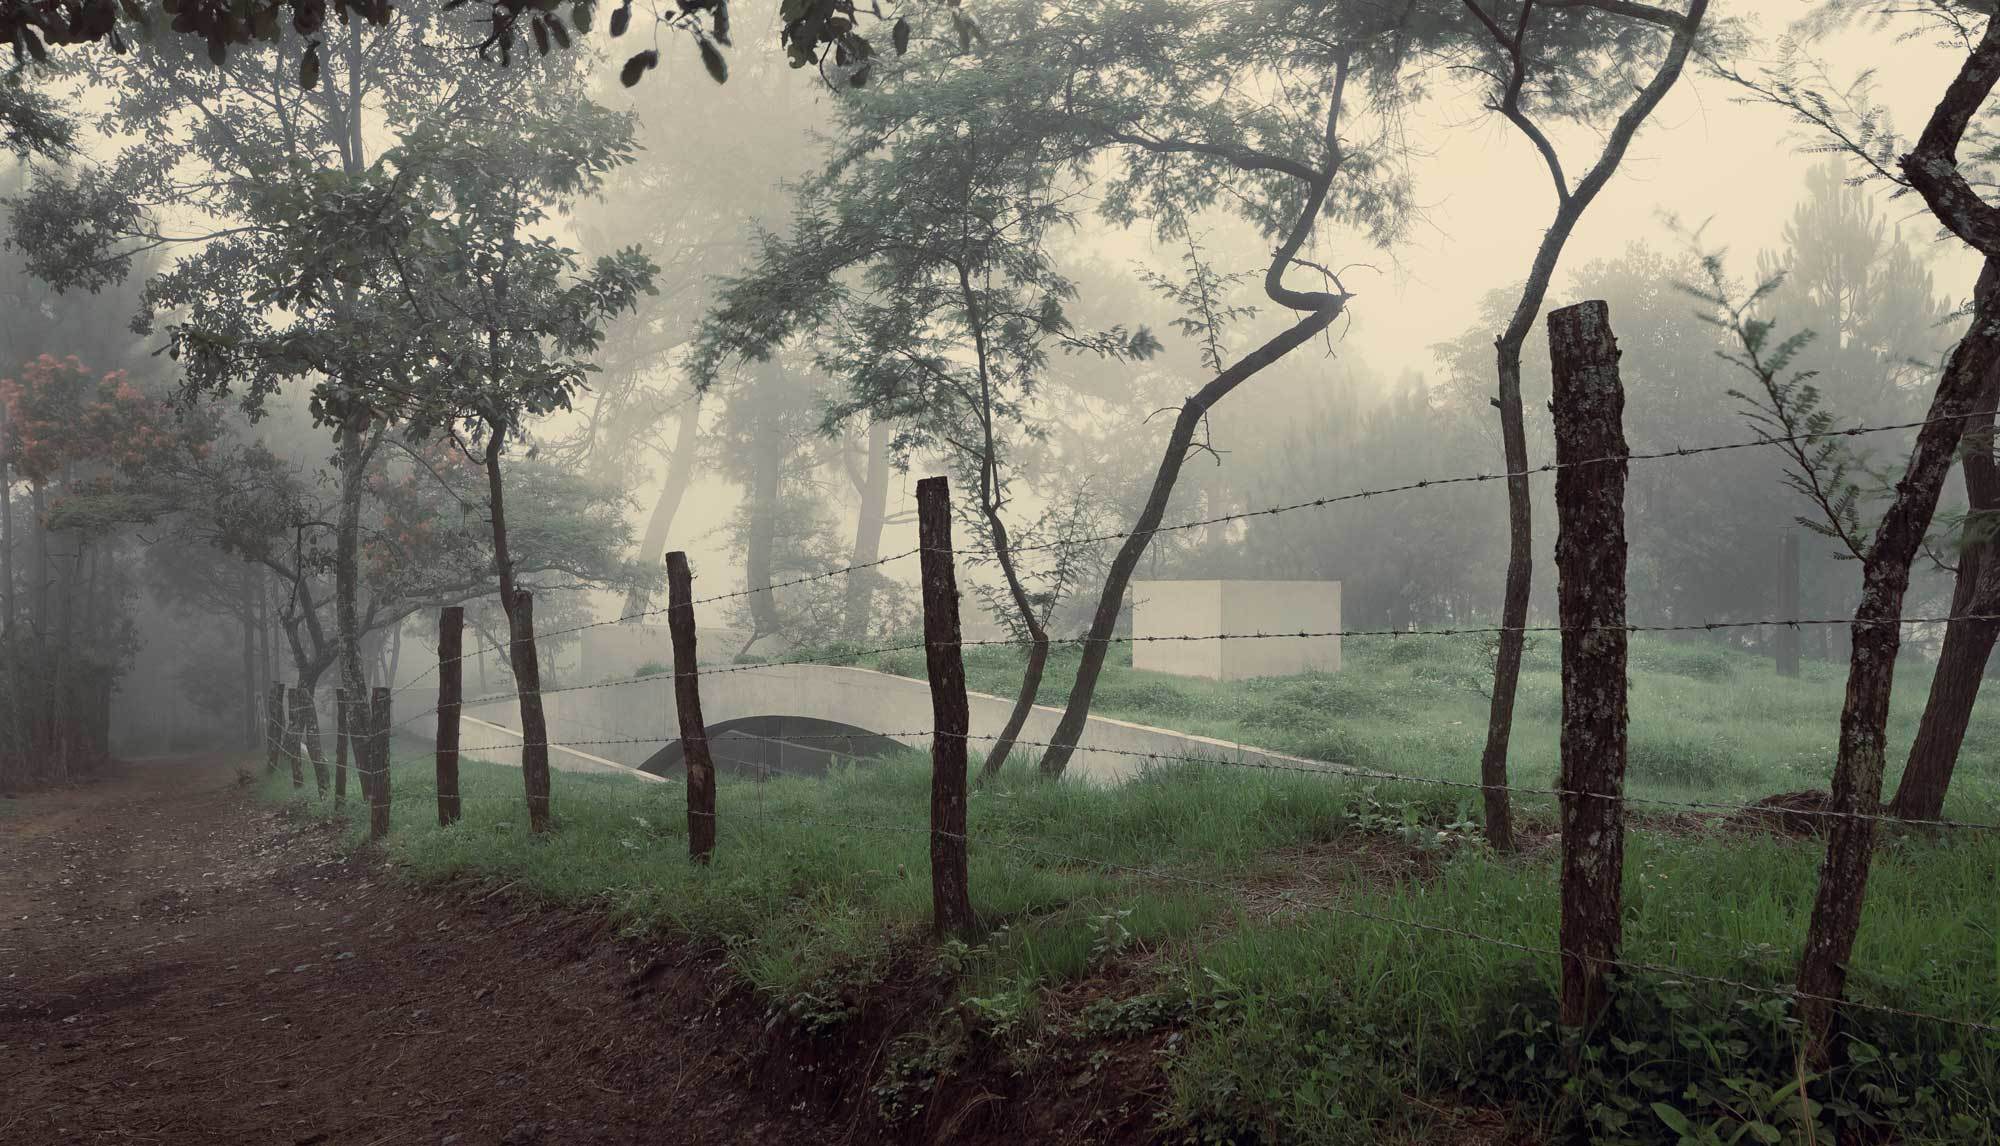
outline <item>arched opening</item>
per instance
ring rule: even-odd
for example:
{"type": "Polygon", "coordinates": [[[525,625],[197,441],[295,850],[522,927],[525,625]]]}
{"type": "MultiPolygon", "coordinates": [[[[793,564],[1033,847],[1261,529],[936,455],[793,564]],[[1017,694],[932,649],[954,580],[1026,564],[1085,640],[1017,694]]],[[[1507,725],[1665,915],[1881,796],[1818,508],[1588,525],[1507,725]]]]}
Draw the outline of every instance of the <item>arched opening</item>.
{"type": "MultiPolygon", "coordinates": [[[[776,775],[820,777],[838,761],[866,761],[878,759],[906,747],[893,740],[856,726],[823,719],[775,714],[739,718],[710,725],[707,730],[711,755],[719,773],[760,778],[776,775]]],[[[665,777],[679,777],[685,769],[679,739],[669,742],[640,766],[642,771],[665,777]]]]}

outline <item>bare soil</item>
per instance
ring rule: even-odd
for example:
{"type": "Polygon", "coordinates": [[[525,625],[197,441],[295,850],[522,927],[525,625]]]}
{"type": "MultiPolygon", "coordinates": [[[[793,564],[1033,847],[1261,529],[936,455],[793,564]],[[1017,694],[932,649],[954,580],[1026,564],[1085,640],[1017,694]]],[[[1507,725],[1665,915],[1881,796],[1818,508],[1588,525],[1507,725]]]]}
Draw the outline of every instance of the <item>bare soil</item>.
{"type": "Polygon", "coordinates": [[[240,785],[233,758],[153,760],[119,767],[94,785],[0,801],[0,1142],[27,1145],[78,1142],[347,1144],[722,1143],[819,1143],[841,1135],[747,1070],[735,1012],[711,970],[684,958],[664,977],[598,923],[460,891],[427,892],[397,878],[376,853],[340,858],[326,829],[289,822],[240,785]]]}

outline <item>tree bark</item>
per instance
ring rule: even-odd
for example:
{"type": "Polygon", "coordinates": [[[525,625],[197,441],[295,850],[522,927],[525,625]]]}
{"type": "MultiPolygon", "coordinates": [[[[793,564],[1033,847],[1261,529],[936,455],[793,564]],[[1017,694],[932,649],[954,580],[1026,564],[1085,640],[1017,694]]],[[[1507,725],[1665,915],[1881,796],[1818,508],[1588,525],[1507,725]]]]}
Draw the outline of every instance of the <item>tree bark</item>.
{"type": "Polygon", "coordinates": [[[959,592],[956,586],[951,539],[951,508],[947,478],[933,477],[921,480],[917,486],[927,670],[933,705],[934,722],[930,852],[933,899],[933,931],[940,935],[971,935],[978,924],[970,902],[967,845],[967,774],[969,710],[962,653],[959,592]]]}
{"type": "MultiPolygon", "coordinates": [[[[639,550],[639,559],[643,566],[652,568],[662,559],[678,509],[691,483],[699,438],[699,421],[701,397],[698,393],[688,400],[677,430],[676,440],[662,488],[649,517],[639,550]]],[[[648,591],[636,586],[628,592],[622,618],[635,619],[646,612],[650,603],[648,591]]]]}
{"type": "Polygon", "coordinates": [[[1242,382],[1321,332],[1340,315],[1345,296],[1330,296],[1341,300],[1307,316],[1221,373],[1185,402],[1173,427],[1147,499],[1138,518],[1111,563],[1084,641],[1077,674],[1062,716],[1038,767],[1044,775],[1062,776],[1085,727],[1092,698],[1132,576],[1162,518],[1195,435],[1208,409],[1242,382]]]}
{"type": "Polygon", "coordinates": [[[390,751],[391,689],[377,686],[372,691],[367,726],[369,770],[373,777],[369,790],[370,818],[370,839],[378,841],[386,837],[390,826],[391,804],[390,751]]]}
{"type": "MultiPolygon", "coordinates": [[[[2000,547],[1991,535],[1964,546],[1955,576],[1951,614],[1922,719],[1889,812],[1904,819],[1931,820],[1941,818],[1947,792],[2000,627],[2000,622],[1984,619],[2000,612],[2000,547]]],[[[2000,402],[2000,370],[1990,372],[1974,418],[1968,419],[1961,451],[1970,527],[1992,529],[1992,515],[2000,511],[2000,471],[1994,456],[1995,405],[2000,402]]]]}
{"type": "Polygon", "coordinates": [[[254,593],[256,585],[256,567],[246,563],[239,567],[239,616],[242,623],[241,646],[242,674],[242,698],[244,705],[244,729],[246,748],[254,750],[257,739],[256,697],[258,679],[256,657],[256,635],[257,611],[254,593]]]}
{"type": "Polygon", "coordinates": [[[462,606],[448,606],[441,609],[439,627],[439,687],[436,718],[436,780],[439,824],[442,828],[458,821],[462,815],[459,785],[459,750],[463,660],[462,656],[464,611],[462,606]]]}
{"type": "Polygon", "coordinates": [[[1558,202],[1555,218],[1539,244],[1520,298],[1506,329],[1496,339],[1496,367],[1504,456],[1508,470],[1509,558],[1502,603],[1501,628],[1489,713],[1488,735],[1481,762],[1487,838],[1496,851],[1511,851],[1514,846],[1508,791],[1508,753],[1532,586],[1533,558],[1532,513],[1520,378],[1522,345],[1543,302],[1561,253],[1583,214],[1616,171],[1634,135],[1678,79],[1705,14],[1707,0],[1694,0],[1677,26],[1658,70],[1618,117],[1598,157],[1572,191],[1552,144],[1518,105],[1526,70],[1531,0],[1525,0],[1511,41],[1471,0],[1465,0],[1512,58],[1513,72],[1497,109],[1538,148],[1555,184],[1558,202]]]}
{"type": "MultiPolygon", "coordinates": [[[[339,430],[338,451],[340,498],[335,541],[335,585],[336,635],[341,685],[355,706],[349,714],[348,735],[370,744],[372,711],[362,658],[359,607],[359,526],[367,456],[362,440],[367,421],[364,414],[345,418],[339,430]]],[[[363,791],[372,805],[375,801],[373,767],[360,769],[363,791]]]]}
{"type": "MultiPolygon", "coordinates": [[[[1323,144],[1323,168],[1304,170],[1304,198],[1290,230],[1267,264],[1263,286],[1267,297],[1299,316],[1289,327],[1222,370],[1182,404],[1145,505],[1110,566],[1082,649],[1078,672],[1064,712],[1038,767],[1045,775],[1061,776],[1084,730],[1094,692],[1130,580],[1160,522],[1196,432],[1209,410],[1238,386],[1330,326],[1344,310],[1348,294],[1293,290],[1283,282],[1303,244],[1315,232],[1321,210],[1344,157],[1337,137],[1350,59],[1345,54],[1336,57],[1334,82],[1327,108],[1323,144]]],[[[1129,143],[1147,150],[1173,149],[1178,143],[1133,137],[1129,143]]]]}
{"type": "Polygon", "coordinates": [[[527,591],[515,589],[507,533],[501,463],[504,436],[500,427],[490,427],[485,453],[494,554],[502,602],[508,619],[510,662],[514,676],[522,727],[522,768],[531,832],[538,835],[548,830],[551,787],[548,760],[547,726],[540,686],[540,669],[532,618],[532,597],[527,591]]]}
{"type": "Polygon", "coordinates": [[[1883,779],[1885,732],[1901,636],[1900,621],[1911,565],[1924,538],[1968,417],[1974,407],[1988,371],[2000,360],[2000,261],[1989,255],[1979,277],[1971,326],[1950,356],[1904,474],[1863,559],[1863,587],[1852,629],[1850,667],[1829,810],[1829,840],[1797,979],[1800,1013],[1807,1035],[1807,1055],[1817,1069],[1835,1061],[1834,1023],[1864,905],[1883,779]]]}
{"type": "Polygon", "coordinates": [[[1627,679],[1625,494],[1628,451],[1622,427],[1624,396],[1618,368],[1619,355],[1605,302],[1593,301],[1553,311],[1548,317],[1558,471],[1556,480],[1558,593],[1562,636],[1561,826],[1562,842],[1561,886],[1562,1022],[1575,1028],[1593,1024],[1606,1004],[1605,975],[1618,958],[1622,932],[1620,901],[1624,844],[1623,788],[1627,757],[1627,679]]]}
{"type": "Polygon", "coordinates": [[[690,861],[699,864],[708,864],[714,850],[716,834],[716,779],[700,701],[696,621],[693,613],[690,571],[685,553],[677,551],[666,554],[669,595],[669,622],[674,664],[675,705],[686,773],[688,832],[690,861]]]}
{"type": "Polygon", "coordinates": [[[890,476],[889,449],[891,431],[887,421],[874,420],[868,427],[866,466],[857,490],[859,497],[856,529],[850,564],[858,571],[848,576],[845,591],[843,626],[843,639],[858,642],[865,638],[872,613],[875,569],[861,569],[880,557],[880,543],[886,519],[886,507],[890,476]]]}

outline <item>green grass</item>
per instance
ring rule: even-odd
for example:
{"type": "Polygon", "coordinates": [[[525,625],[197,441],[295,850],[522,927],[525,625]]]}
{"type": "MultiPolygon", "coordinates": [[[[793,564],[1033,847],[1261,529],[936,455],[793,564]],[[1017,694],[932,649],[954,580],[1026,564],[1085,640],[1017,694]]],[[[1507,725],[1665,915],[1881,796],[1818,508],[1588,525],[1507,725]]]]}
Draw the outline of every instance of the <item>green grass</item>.
{"type": "MultiPolygon", "coordinates": [[[[1470,783],[1476,782],[1487,722],[1490,668],[1478,643],[1464,638],[1347,638],[1342,672],[1233,682],[1215,682],[1132,670],[1128,646],[1117,647],[1100,680],[1092,712],[1373,770],[1470,783]]],[[[1631,795],[1662,800],[1734,802],[1831,783],[1846,666],[1809,660],[1800,679],[1780,678],[1767,659],[1705,641],[1671,641],[1640,636],[1631,645],[1631,795]]],[[[1556,641],[1541,637],[1530,644],[1519,689],[1510,758],[1516,786],[1553,788],[1558,770],[1560,683],[1556,641]]],[[[2000,702],[1989,688],[1968,731],[1947,815],[1963,818],[2000,818],[2000,702]]],[[[1888,792],[1892,792],[1928,692],[1928,668],[1902,664],[1889,730],[1888,792]]],[[[1018,691],[1023,657],[1011,647],[967,650],[968,687],[1009,697],[1018,691]]],[[[1038,697],[1041,704],[1065,704],[1079,658],[1074,646],[1054,649],[1038,697]]],[[[898,652],[863,661],[886,672],[922,676],[921,655],[898,652]]]]}
{"type": "MultiPolygon", "coordinates": [[[[723,948],[736,972],[807,1028],[838,1028],[858,998],[910,974],[911,960],[949,979],[961,1007],[938,1012],[924,1058],[888,1064],[921,1080],[962,1038],[966,1013],[1028,1070],[1057,1042],[1168,1022],[1182,1027],[1166,1069],[1168,1132],[1194,1141],[1339,1142],[1450,1138],[1438,1112],[1465,1103],[1505,1108],[1517,1120],[1587,1132],[1593,1141],[1674,1142],[1655,1101],[1727,1136],[1755,1119],[1783,1134],[1796,1037],[1781,999],[1642,973],[1620,989],[1613,1044],[1595,1044],[1572,1074],[1573,1044],[1554,1028],[1553,960],[1507,946],[1553,947],[1558,905],[1552,849],[1497,860],[1469,834],[1469,806],[1439,787],[1336,781],[1200,765],[1159,770],[1116,790],[1034,782],[1024,768],[970,796],[971,888],[987,933],[969,946],[928,940],[928,764],[913,755],[823,780],[722,781],[715,863],[702,869],[687,863],[682,788],[559,772],[550,836],[528,836],[516,769],[464,764],[465,820],[439,830],[427,758],[397,761],[391,851],[420,880],[480,876],[556,903],[594,905],[640,933],[685,937],[723,948]],[[1080,990],[1098,996],[1089,1009],[1050,1005],[1080,990]]],[[[1742,834],[1638,832],[1628,846],[1626,958],[1777,988],[1787,983],[1812,900],[1818,844],[1742,834]]],[[[1888,840],[1879,858],[1853,970],[1852,997],[1922,1012],[1990,1020],[2000,1015],[2000,940],[1995,934],[2000,832],[1888,840]]],[[[2000,1122],[2000,1038],[1857,1011],[1863,1060],[1833,1079],[1831,1098],[1863,1104],[1909,1142],[1993,1141],[2000,1122]]],[[[1241,714],[1238,725],[1329,708],[1366,712],[1354,673],[1257,685],[1264,707],[1241,714]]],[[[1694,749],[1668,749],[1661,761],[1710,761],[1710,722],[1694,749]]],[[[1415,673],[1425,661],[1379,661],[1415,673]]],[[[1125,670],[1117,684],[1149,683],[1125,670]]]]}

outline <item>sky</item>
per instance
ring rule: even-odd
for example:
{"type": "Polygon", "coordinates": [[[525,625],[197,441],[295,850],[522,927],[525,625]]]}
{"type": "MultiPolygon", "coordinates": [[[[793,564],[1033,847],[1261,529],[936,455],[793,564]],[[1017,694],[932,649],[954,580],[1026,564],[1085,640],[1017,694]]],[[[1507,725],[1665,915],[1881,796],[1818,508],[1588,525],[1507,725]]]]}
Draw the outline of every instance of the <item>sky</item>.
{"type": "MultiPolygon", "coordinates": [[[[1462,105],[1447,112],[1429,108],[1412,126],[1433,150],[1416,168],[1418,194],[1427,219],[1379,276],[1357,271],[1349,285],[1357,294],[1350,346],[1380,371],[1430,366],[1429,346],[1475,323],[1484,293],[1521,280],[1555,208],[1552,184],[1532,145],[1498,115],[1472,115],[1462,105]]],[[[1707,221],[1704,243],[1727,247],[1748,266],[1756,251],[1770,246],[1801,196],[1804,173],[1825,157],[1803,150],[1816,140],[1780,108],[1744,102],[1740,88],[1690,67],[1639,134],[1615,177],[1588,211],[1564,251],[1552,303],[1561,305],[1568,271],[1617,254],[1636,239],[1667,247],[1679,243],[1658,218],[1668,212],[1692,227],[1707,221]]],[[[1875,68],[1873,92],[1901,134],[1914,137],[1963,55],[1963,48],[1937,45],[1933,36],[1901,40],[1906,20],[1888,29],[1853,27],[1815,45],[1833,77],[1843,81],[1875,68]]],[[[1885,214],[1934,251],[1937,288],[1955,300],[1969,295],[1978,262],[1954,241],[1930,243],[1935,229],[1914,195],[1885,204],[1885,214]]],[[[1815,6],[1791,0],[1716,3],[1711,12],[1752,22],[1761,44],[1737,64],[1748,75],[1773,59],[1777,37],[1815,6]]],[[[1571,136],[1561,144],[1571,182],[1597,156],[1596,140],[1571,136]]]]}
{"type": "MultiPolygon", "coordinates": [[[[1477,324],[1484,295],[1520,282],[1556,206],[1549,176],[1531,144],[1500,116],[1484,112],[1463,93],[1444,92],[1410,118],[1408,133],[1424,153],[1412,166],[1422,221],[1388,254],[1330,237],[1319,245],[1321,261],[1374,263],[1343,277],[1356,296],[1338,353],[1365,366],[1365,376],[1386,382],[1409,370],[1436,374],[1432,346],[1477,324]]],[[[1588,210],[1564,251],[1546,309],[1573,301],[1567,285],[1572,273],[1595,259],[1614,257],[1635,241],[1671,248],[1681,243],[1660,218],[1670,213],[1690,227],[1705,224],[1703,246],[1728,248],[1737,267],[1750,267],[1758,251],[1777,246],[1780,230],[1803,195],[1805,171],[1826,157],[1808,150],[1817,140],[1782,109],[1747,101],[1741,89],[1692,64],[1637,136],[1616,175],[1588,210]]],[[[1862,23],[1812,43],[1829,76],[1844,83],[1873,68],[1871,97],[1889,109],[1891,123],[1906,136],[1916,134],[1964,52],[1929,35],[1904,38],[1914,24],[1906,18],[1887,29],[1862,23]]],[[[740,585],[736,558],[717,531],[740,497],[736,488],[711,479],[693,489],[675,528],[697,563],[740,585]]],[[[1888,202],[1888,186],[1877,184],[1886,217],[1932,254],[1937,289],[1955,301],[1969,294],[1978,263],[1955,239],[1935,240],[1936,229],[1914,195],[1888,202]]],[[[1749,76],[1775,61],[1779,37],[1817,6],[1795,0],[1717,0],[1710,18],[1740,18],[1755,33],[1756,45],[1732,63],[1749,76]]],[[[1179,251],[1156,250],[1143,224],[1127,232],[1093,230],[1080,244],[1118,262],[1139,259],[1171,269],[1179,251]]],[[[1596,159],[1601,140],[1588,133],[1573,133],[1556,139],[1572,183],[1596,159]]],[[[1261,271],[1266,251],[1248,245],[1215,253],[1225,268],[1261,271]]],[[[891,513],[912,509],[915,473],[892,487],[891,513]]],[[[1244,342],[1267,338],[1276,320],[1268,310],[1238,333],[1244,342]]],[[[912,527],[885,534],[885,553],[915,544],[912,527]]],[[[1217,410],[1217,432],[1248,433],[1252,427],[1232,425],[1226,408],[1217,410]]],[[[1330,384],[1351,384],[1352,375],[1329,368],[1330,384]]],[[[1467,459],[1475,469],[1490,459],[1467,459]]]]}

